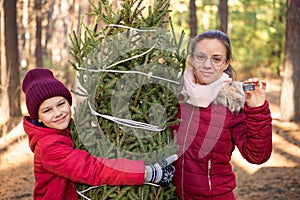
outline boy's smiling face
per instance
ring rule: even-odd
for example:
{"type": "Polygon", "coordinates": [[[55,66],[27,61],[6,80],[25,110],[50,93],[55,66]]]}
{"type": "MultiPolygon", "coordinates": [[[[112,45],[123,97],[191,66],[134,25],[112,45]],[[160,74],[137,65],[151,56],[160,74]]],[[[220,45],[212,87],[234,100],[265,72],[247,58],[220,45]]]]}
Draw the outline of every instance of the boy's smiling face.
{"type": "Polygon", "coordinates": [[[61,130],[63,130],[67,128],[71,119],[71,108],[66,98],[65,98],[61,96],[57,96],[45,100],[40,106],[38,112],[38,117],[39,117],[38,121],[43,123],[46,126],[50,128],[61,130]]]}

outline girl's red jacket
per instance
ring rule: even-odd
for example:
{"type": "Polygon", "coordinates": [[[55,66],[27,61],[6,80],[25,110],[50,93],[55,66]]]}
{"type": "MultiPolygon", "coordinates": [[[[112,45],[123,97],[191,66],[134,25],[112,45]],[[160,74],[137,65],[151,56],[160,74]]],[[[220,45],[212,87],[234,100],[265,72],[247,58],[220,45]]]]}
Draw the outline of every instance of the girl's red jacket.
{"type": "Polygon", "coordinates": [[[181,120],[180,124],[173,127],[176,132],[176,136],[179,147],[179,158],[175,163],[176,170],[173,179],[178,196],[183,200],[230,200],[234,199],[233,191],[236,186],[236,181],[234,172],[231,163],[231,156],[233,151],[237,147],[242,156],[249,162],[255,164],[261,164],[267,161],[270,157],[272,150],[272,120],[269,108],[267,100],[261,107],[251,108],[245,104],[244,109],[238,113],[231,113],[228,108],[222,105],[211,105],[207,108],[201,108],[192,106],[188,104],[181,104],[178,115],[181,120]]]}

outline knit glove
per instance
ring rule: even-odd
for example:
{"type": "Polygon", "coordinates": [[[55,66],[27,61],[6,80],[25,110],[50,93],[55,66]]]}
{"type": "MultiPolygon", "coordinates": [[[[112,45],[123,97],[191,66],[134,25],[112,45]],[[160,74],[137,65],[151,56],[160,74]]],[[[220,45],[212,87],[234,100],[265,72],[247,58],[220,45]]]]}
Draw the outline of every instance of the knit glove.
{"type": "Polygon", "coordinates": [[[174,167],[169,164],[171,164],[178,159],[178,155],[177,154],[173,154],[175,155],[170,156],[163,160],[152,165],[149,165],[145,166],[147,172],[147,176],[145,180],[145,184],[148,184],[156,186],[163,186],[167,187],[169,186],[171,181],[172,181],[173,175],[175,171],[175,169],[174,167]]]}

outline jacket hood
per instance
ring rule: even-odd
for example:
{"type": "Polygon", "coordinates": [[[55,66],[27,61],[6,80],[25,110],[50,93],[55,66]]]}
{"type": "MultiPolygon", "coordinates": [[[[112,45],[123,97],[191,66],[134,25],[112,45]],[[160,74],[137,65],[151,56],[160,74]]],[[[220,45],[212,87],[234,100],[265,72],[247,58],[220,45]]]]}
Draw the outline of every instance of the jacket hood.
{"type": "Polygon", "coordinates": [[[230,84],[228,84],[223,87],[218,94],[216,98],[213,102],[213,104],[218,105],[222,105],[228,107],[228,109],[232,112],[239,112],[243,110],[245,101],[245,96],[244,92],[242,88],[242,83],[237,81],[234,81],[230,84]]]}
{"type": "Polygon", "coordinates": [[[27,116],[23,118],[23,127],[25,131],[25,132],[28,136],[29,140],[29,145],[32,152],[34,152],[35,148],[36,145],[38,141],[46,136],[57,135],[65,135],[69,134],[69,131],[63,130],[59,130],[45,127],[41,127],[36,125],[31,122],[31,118],[27,116]]]}

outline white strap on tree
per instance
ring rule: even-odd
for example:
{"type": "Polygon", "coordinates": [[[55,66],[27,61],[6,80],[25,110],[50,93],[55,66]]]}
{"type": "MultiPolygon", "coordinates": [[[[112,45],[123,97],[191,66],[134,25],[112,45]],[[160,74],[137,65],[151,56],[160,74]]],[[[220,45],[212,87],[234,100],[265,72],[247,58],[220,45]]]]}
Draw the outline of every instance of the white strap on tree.
{"type": "Polygon", "coordinates": [[[87,200],[92,200],[83,194],[83,193],[88,192],[88,191],[99,187],[101,186],[93,186],[91,187],[90,187],[82,191],[77,191],[78,194],[82,197],[87,200]]]}
{"type": "Polygon", "coordinates": [[[107,26],[110,26],[124,28],[132,30],[139,32],[155,32],[158,30],[152,29],[139,29],[123,25],[114,24],[110,24],[107,26]]]}
{"type": "Polygon", "coordinates": [[[152,51],[157,45],[158,44],[154,44],[151,48],[141,54],[136,55],[126,59],[118,61],[119,62],[114,63],[111,65],[107,67],[104,67],[104,69],[108,69],[117,65],[121,63],[126,62],[130,60],[132,60],[142,56],[152,51]]]}
{"type": "Polygon", "coordinates": [[[99,116],[110,120],[118,124],[126,126],[131,128],[135,128],[152,131],[157,132],[163,131],[166,127],[161,128],[157,126],[141,122],[133,120],[125,119],[111,116],[107,115],[104,115],[97,112],[93,109],[90,102],[88,100],[88,104],[92,114],[96,116],[99,116]]]}
{"type": "Polygon", "coordinates": [[[91,72],[99,73],[100,72],[107,72],[116,73],[133,74],[138,74],[143,75],[149,77],[150,77],[161,80],[172,83],[180,85],[178,84],[181,84],[177,81],[172,80],[157,76],[142,72],[133,70],[134,71],[128,71],[114,70],[98,69],[89,69],[78,67],[79,70],[83,70],[91,72]]]}

